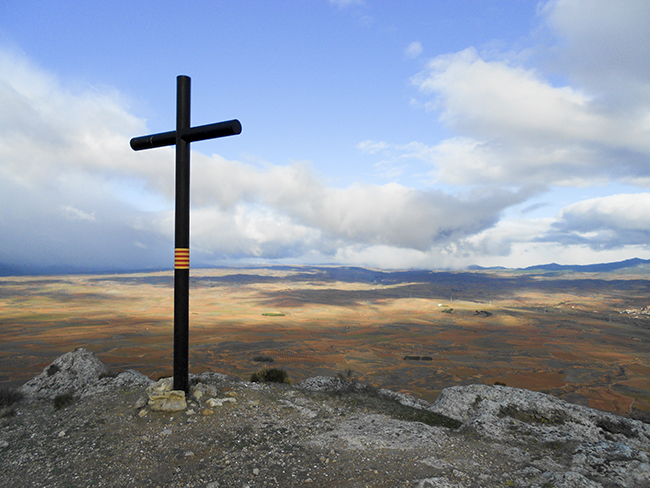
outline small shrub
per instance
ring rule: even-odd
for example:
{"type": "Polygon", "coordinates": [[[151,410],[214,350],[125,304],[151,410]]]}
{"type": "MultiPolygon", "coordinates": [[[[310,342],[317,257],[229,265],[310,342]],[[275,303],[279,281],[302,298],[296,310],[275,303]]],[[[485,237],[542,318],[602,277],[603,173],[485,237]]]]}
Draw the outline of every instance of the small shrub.
{"type": "Polygon", "coordinates": [[[497,380],[494,384],[494,385],[499,386],[507,386],[506,383],[498,381],[497,380]]]}
{"type": "Polygon", "coordinates": [[[408,355],[403,357],[404,360],[408,360],[417,361],[421,360],[421,357],[419,356],[410,356],[408,355]]]}
{"type": "Polygon", "coordinates": [[[0,407],[8,407],[22,400],[24,396],[23,393],[13,388],[4,387],[0,389],[0,407]]]}
{"type": "Polygon", "coordinates": [[[432,357],[428,356],[422,356],[421,359],[423,361],[432,361],[433,359],[432,357]]]}
{"type": "Polygon", "coordinates": [[[55,374],[59,371],[60,371],[60,367],[59,366],[55,364],[51,364],[51,365],[47,367],[46,372],[47,376],[49,377],[55,374]]]}
{"type": "Polygon", "coordinates": [[[262,313],[263,316],[272,317],[281,317],[286,315],[284,313],[276,312],[268,312],[266,313],[262,313]]]}
{"type": "Polygon", "coordinates": [[[283,383],[290,383],[286,370],[275,368],[270,368],[268,369],[263,369],[257,372],[252,374],[250,380],[252,382],[260,382],[283,383]]]}
{"type": "Polygon", "coordinates": [[[253,358],[253,361],[258,362],[266,362],[270,363],[274,362],[274,359],[272,357],[264,356],[257,356],[253,358]]]}
{"type": "Polygon", "coordinates": [[[56,410],[63,408],[71,404],[74,400],[74,395],[72,390],[69,390],[68,392],[60,394],[54,397],[53,401],[53,405],[56,410]]]}
{"type": "Polygon", "coordinates": [[[340,388],[335,392],[338,394],[349,393],[357,391],[361,389],[365,389],[367,385],[361,385],[354,377],[355,373],[352,369],[348,368],[341,372],[337,373],[337,378],[341,381],[340,388]]]}
{"type": "Polygon", "coordinates": [[[345,381],[354,381],[354,376],[355,372],[350,368],[346,368],[343,372],[338,373],[337,376],[340,380],[345,381]]]}

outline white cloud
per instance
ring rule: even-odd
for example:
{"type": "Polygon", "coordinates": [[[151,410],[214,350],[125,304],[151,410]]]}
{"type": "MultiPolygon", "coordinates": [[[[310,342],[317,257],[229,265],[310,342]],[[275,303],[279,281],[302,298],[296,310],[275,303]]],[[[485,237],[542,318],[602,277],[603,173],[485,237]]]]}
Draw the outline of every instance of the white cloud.
{"type": "Polygon", "coordinates": [[[575,80],[597,93],[611,110],[633,110],[641,98],[646,105],[650,94],[650,52],[647,48],[647,41],[650,37],[650,3],[645,0],[621,0],[614,2],[606,0],[551,0],[541,10],[547,23],[559,37],[561,49],[556,51],[560,67],[572,76],[575,80]]]}
{"type": "Polygon", "coordinates": [[[192,212],[191,223],[191,231],[192,247],[210,259],[229,259],[247,257],[259,257],[267,259],[286,258],[296,258],[313,248],[321,246],[320,232],[316,229],[292,222],[287,216],[279,215],[266,207],[241,203],[227,211],[217,206],[200,207],[192,212]]]}
{"type": "Polygon", "coordinates": [[[61,212],[67,219],[72,220],[83,220],[91,222],[97,222],[94,212],[89,213],[82,210],[76,208],[70,205],[66,205],[68,206],[61,207],[61,212]]]}
{"type": "Polygon", "coordinates": [[[113,175],[148,176],[160,173],[157,158],[152,156],[136,157],[128,144],[130,137],[145,130],[145,123],[128,113],[125,103],[116,92],[108,90],[104,92],[93,91],[74,93],[62,87],[56,79],[20,57],[0,50],[0,157],[3,162],[1,171],[8,177],[15,178],[29,184],[37,182],[49,182],[65,174],[79,172],[101,173],[108,178],[113,175]]]}
{"type": "Polygon", "coordinates": [[[391,146],[387,143],[382,141],[377,141],[367,140],[361,142],[357,144],[357,148],[361,150],[361,151],[365,153],[374,154],[386,150],[391,146]]]}
{"type": "MultiPolygon", "coordinates": [[[[129,148],[129,137],[148,132],[143,122],[132,115],[118,93],[70,92],[55,79],[20,58],[4,54],[0,55],[0,114],[0,203],[15,210],[3,213],[0,222],[4,236],[0,261],[34,261],[30,253],[38,254],[37,262],[73,262],[81,266],[102,263],[108,266],[128,265],[142,267],[167,264],[173,228],[173,150],[168,148],[136,153],[129,148]],[[154,207],[154,211],[139,211],[134,192],[150,193],[146,198],[170,202],[167,208],[154,207]]],[[[337,259],[345,249],[354,249],[357,256],[367,254],[364,249],[403,249],[402,256],[424,256],[493,225],[505,208],[524,199],[524,195],[502,189],[459,197],[437,191],[418,190],[393,183],[385,185],[356,184],[346,188],[330,188],[308,163],[257,166],[192,152],[192,247],[198,260],[253,257],[269,259],[319,255],[337,259]]],[[[382,151],[382,144],[360,144],[365,151],[382,151]]]]}
{"type": "Polygon", "coordinates": [[[650,242],[650,193],[640,193],[638,194],[623,194],[585,200],[566,206],[560,213],[552,231],[547,235],[546,239],[564,243],[580,243],[596,249],[610,249],[619,248],[630,245],[644,245],[650,242]]]}
{"type": "Polygon", "coordinates": [[[129,135],[144,130],[144,123],[128,113],[122,100],[115,92],[72,92],[63,88],[55,78],[39,69],[21,57],[5,51],[0,52],[0,204],[5,210],[0,218],[0,264],[71,267],[124,268],[159,266],[164,252],[162,246],[167,239],[151,227],[150,216],[125,205],[116,198],[112,188],[111,178],[122,175],[145,178],[148,172],[153,173],[153,159],[138,162],[134,159],[128,146],[129,135]],[[139,251],[131,243],[136,241],[147,242],[148,252],[139,251]]]}
{"type": "Polygon", "coordinates": [[[474,133],[485,138],[502,137],[531,139],[535,140],[546,137],[565,139],[591,139],[602,131],[603,119],[588,110],[588,98],[569,87],[555,88],[542,81],[534,71],[510,66],[504,62],[485,62],[473,47],[455,54],[436,57],[428,63],[427,69],[414,78],[414,82],[422,92],[436,95],[442,119],[454,128],[474,133]]]}
{"type": "Polygon", "coordinates": [[[353,5],[365,5],[365,1],[363,0],[329,0],[331,4],[337,5],[338,7],[342,8],[347,7],[353,5]]]}
{"type": "Polygon", "coordinates": [[[405,55],[409,58],[415,58],[419,56],[422,52],[423,51],[423,47],[421,43],[417,41],[414,41],[409,44],[405,50],[405,55]]]}
{"type": "Polygon", "coordinates": [[[504,61],[484,61],[472,47],[459,53],[437,57],[430,61],[426,69],[412,79],[422,93],[434,95],[428,106],[440,114],[440,120],[461,135],[441,142],[434,146],[422,145],[418,157],[434,164],[436,178],[452,184],[473,184],[483,181],[505,184],[528,185],[559,185],[592,184],[624,176],[642,181],[650,174],[650,100],[640,100],[634,114],[606,110],[588,95],[573,87],[553,87],[534,70],[510,65],[504,61]]]}
{"type": "Polygon", "coordinates": [[[463,243],[463,248],[475,255],[499,256],[504,257],[509,256],[512,252],[514,245],[522,243],[528,244],[533,243],[537,240],[540,235],[548,231],[555,220],[548,218],[523,220],[521,219],[505,219],[501,221],[493,227],[469,237],[463,243]]]}
{"type": "MultiPolygon", "coordinates": [[[[379,244],[423,250],[438,242],[449,241],[492,225],[504,208],[521,200],[522,196],[506,191],[494,192],[477,197],[463,199],[438,192],[417,190],[396,184],[379,185],[355,185],[342,189],[327,187],[308,165],[271,166],[261,169],[215,156],[209,158],[196,154],[193,181],[193,202],[199,205],[217,205],[213,208],[228,211],[250,209],[263,209],[267,219],[270,211],[279,222],[286,218],[292,225],[318,232],[324,241],[338,241],[371,245],[379,244]]],[[[266,225],[267,232],[275,226],[266,225]]],[[[259,234],[259,241],[267,238],[259,234]]]]}

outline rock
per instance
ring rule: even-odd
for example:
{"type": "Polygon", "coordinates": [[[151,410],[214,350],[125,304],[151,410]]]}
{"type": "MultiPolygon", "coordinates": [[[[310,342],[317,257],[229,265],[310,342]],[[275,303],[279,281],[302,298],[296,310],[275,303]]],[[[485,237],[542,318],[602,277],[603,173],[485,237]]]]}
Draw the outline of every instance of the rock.
{"type": "Polygon", "coordinates": [[[185,410],[187,407],[185,396],[185,392],[180,390],[173,390],[173,378],[163,378],[148,386],[146,390],[149,399],[148,404],[151,410],[158,411],[171,412],[185,410]]]}
{"type": "Polygon", "coordinates": [[[73,351],[65,354],[54,360],[42,373],[19,388],[19,390],[28,397],[51,399],[59,395],[72,391],[79,397],[87,396],[92,387],[98,384],[100,374],[109,372],[107,367],[99,360],[95,354],[84,348],[78,348],[73,351]]]}
{"type": "Polygon", "coordinates": [[[198,381],[205,384],[216,384],[223,383],[242,382],[239,378],[220,373],[212,372],[208,371],[197,375],[193,374],[190,374],[190,380],[194,381],[198,381]]]}
{"type": "MultiPolygon", "coordinates": [[[[154,382],[149,377],[137,371],[133,370],[127,370],[120,373],[114,378],[110,381],[106,382],[113,386],[124,387],[137,387],[139,386],[146,387],[152,384],[154,382]]],[[[104,378],[110,380],[112,378],[104,378]]]]}
{"type": "Polygon", "coordinates": [[[428,478],[418,481],[416,485],[415,484],[416,488],[461,488],[461,485],[453,483],[453,484],[448,481],[444,478],[440,478],[436,477],[437,478],[428,478]]]}
{"type": "MultiPolygon", "coordinates": [[[[650,468],[647,452],[650,447],[650,425],[638,421],[582,406],[572,404],[558,398],[538,392],[501,386],[469,385],[444,389],[429,410],[463,421],[460,431],[470,431],[484,438],[503,443],[515,442],[519,439],[534,439],[539,445],[551,447],[560,452],[568,452],[571,456],[571,471],[566,471],[551,458],[543,458],[532,463],[537,468],[546,473],[549,483],[558,488],[599,488],[603,486],[592,479],[604,478],[611,481],[616,486],[650,486],[650,468]]],[[[510,449],[506,454],[513,458],[514,449],[510,449]]]]}
{"type": "Polygon", "coordinates": [[[222,399],[211,398],[209,399],[205,402],[208,407],[212,408],[216,407],[220,407],[224,405],[224,403],[229,402],[236,403],[236,399],[234,398],[231,397],[227,398],[220,398],[222,399]]]}
{"type": "Polygon", "coordinates": [[[558,488],[603,488],[602,484],[593,481],[576,472],[571,471],[564,473],[546,473],[542,476],[548,480],[546,485],[558,488]]]}
{"type": "Polygon", "coordinates": [[[308,408],[301,405],[298,405],[286,399],[282,399],[278,402],[280,402],[286,405],[291,408],[295,408],[300,414],[305,416],[309,418],[315,418],[319,415],[314,411],[308,408]]]}
{"type": "Polygon", "coordinates": [[[149,400],[149,409],[159,412],[178,412],[187,408],[187,403],[185,400],[185,392],[180,390],[174,390],[152,396],[149,400]]]}
{"type": "Polygon", "coordinates": [[[398,449],[413,448],[422,448],[437,452],[443,447],[440,440],[445,429],[441,427],[435,427],[419,423],[400,420],[377,414],[371,414],[360,417],[342,421],[337,427],[314,437],[308,444],[322,448],[336,444],[341,445],[348,450],[398,449]]]}
{"type": "Polygon", "coordinates": [[[650,426],[641,422],[583,406],[572,404],[558,398],[538,392],[501,386],[476,385],[445,388],[429,410],[463,421],[463,429],[470,428],[483,435],[497,439],[505,436],[514,431],[525,429],[527,433],[544,442],[561,441],[597,442],[608,441],[646,445],[650,442],[650,426]]]}
{"type": "Polygon", "coordinates": [[[133,406],[133,408],[138,409],[138,410],[146,406],[148,402],[148,398],[146,397],[141,397],[137,399],[133,406]]]}
{"type": "Polygon", "coordinates": [[[153,394],[161,393],[171,391],[173,390],[173,377],[168,377],[166,378],[162,378],[148,386],[146,389],[146,392],[149,397],[153,394]]]}
{"type": "Polygon", "coordinates": [[[94,353],[84,348],[78,348],[73,351],[65,354],[54,360],[42,373],[19,388],[22,393],[29,398],[42,399],[52,399],[57,396],[72,391],[77,398],[82,398],[107,392],[116,387],[122,388],[145,387],[152,383],[152,380],[145,375],[134,370],[128,370],[116,375],[110,375],[107,367],[97,357],[94,353]]]}
{"type": "Polygon", "coordinates": [[[211,384],[207,384],[200,382],[190,387],[190,398],[200,401],[204,397],[216,397],[219,391],[218,391],[217,387],[211,384]]]}
{"type": "Polygon", "coordinates": [[[5,440],[0,440],[0,448],[5,448],[9,446],[9,443],[5,440]]]}
{"type": "Polygon", "coordinates": [[[115,375],[100,376],[98,383],[90,383],[84,391],[82,396],[88,396],[107,393],[111,390],[115,388],[127,389],[136,387],[145,387],[154,382],[149,377],[135,370],[128,370],[115,375]]]}
{"type": "Polygon", "coordinates": [[[333,377],[317,376],[315,377],[307,378],[296,385],[296,388],[311,391],[335,392],[342,391],[352,391],[361,390],[366,387],[363,384],[353,380],[343,380],[338,377],[333,377]]]}
{"type": "Polygon", "coordinates": [[[426,410],[432,406],[429,403],[421,399],[416,398],[412,396],[397,392],[385,389],[380,389],[379,392],[380,395],[391,400],[396,401],[400,403],[405,406],[426,410]]]}

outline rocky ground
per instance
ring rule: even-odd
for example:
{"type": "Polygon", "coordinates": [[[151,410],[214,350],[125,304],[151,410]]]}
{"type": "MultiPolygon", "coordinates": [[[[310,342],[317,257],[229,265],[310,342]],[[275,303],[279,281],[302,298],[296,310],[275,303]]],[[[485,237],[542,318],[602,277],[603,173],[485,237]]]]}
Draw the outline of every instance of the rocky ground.
{"type": "Polygon", "coordinates": [[[245,382],[208,372],[191,379],[200,392],[181,410],[173,412],[153,411],[146,392],[152,381],[133,370],[112,376],[90,352],[80,349],[59,358],[40,375],[20,388],[25,398],[11,405],[11,395],[4,391],[0,423],[0,477],[2,486],[75,487],[79,486],[134,487],[340,487],[541,487],[547,488],[650,487],[650,424],[571,404],[541,393],[499,386],[477,385],[447,388],[433,405],[403,395],[362,385],[349,378],[311,378],[297,385],[245,382]]]}

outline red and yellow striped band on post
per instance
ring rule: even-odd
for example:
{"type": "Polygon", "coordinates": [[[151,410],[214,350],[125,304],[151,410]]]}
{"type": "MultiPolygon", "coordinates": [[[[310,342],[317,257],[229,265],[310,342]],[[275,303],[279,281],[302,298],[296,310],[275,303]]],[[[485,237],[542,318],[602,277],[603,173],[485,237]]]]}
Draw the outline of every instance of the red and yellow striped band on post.
{"type": "Polygon", "coordinates": [[[189,269],[190,265],[189,256],[189,248],[175,248],[175,269],[189,269]]]}

